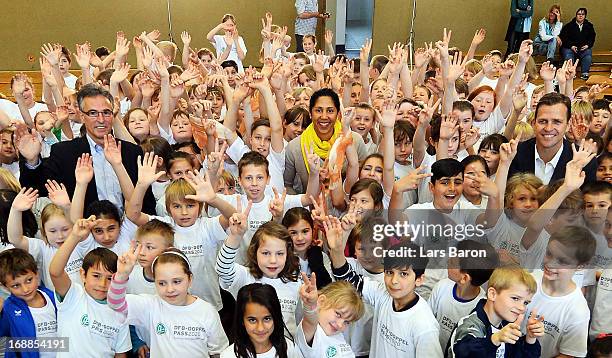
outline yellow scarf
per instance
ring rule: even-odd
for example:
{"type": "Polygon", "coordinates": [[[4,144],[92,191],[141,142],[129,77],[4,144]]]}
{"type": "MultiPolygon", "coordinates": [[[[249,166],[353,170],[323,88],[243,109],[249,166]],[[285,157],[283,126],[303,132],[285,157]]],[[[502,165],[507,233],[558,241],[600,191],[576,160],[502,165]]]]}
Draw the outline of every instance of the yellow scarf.
{"type": "Polygon", "coordinates": [[[314,124],[312,123],[307,127],[301,135],[300,141],[302,155],[308,174],[310,170],[307,159],[307,151],[311,146],[313,149],[315,154],[324,160],[328,158],[329,153],[335,141],[342,133],[342,125],[340,120],[336,120],[334,126],[334,132],[330,140],[326,141],[321,140],[316,133],[314,128],[314,124]]]}

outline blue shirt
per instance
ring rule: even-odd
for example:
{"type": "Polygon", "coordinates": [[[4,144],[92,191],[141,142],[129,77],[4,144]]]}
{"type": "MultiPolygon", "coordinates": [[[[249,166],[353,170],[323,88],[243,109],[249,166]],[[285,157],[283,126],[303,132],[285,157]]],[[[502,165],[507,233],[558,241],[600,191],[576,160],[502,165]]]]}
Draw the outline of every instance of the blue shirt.
{"type": "Polygon", "coordinates": [[[111,165],[106,159],[104,155],[104,148],[94,142],[87,133],[86,137],[89,144],[93,163],[94,175],[97,193],[99,200],[108,200],[117,206],[117,207],[121,213],[123,210],[123,198],[119,180],[111,165]]]}

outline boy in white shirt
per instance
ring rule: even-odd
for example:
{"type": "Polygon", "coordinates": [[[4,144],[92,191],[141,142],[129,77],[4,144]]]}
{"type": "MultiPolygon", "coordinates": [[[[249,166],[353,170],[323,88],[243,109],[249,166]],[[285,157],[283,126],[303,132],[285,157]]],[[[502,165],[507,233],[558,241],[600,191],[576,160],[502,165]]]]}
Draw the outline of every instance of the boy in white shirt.
{"type": "Polygon", "coordinates": [[[612,184],[604,181],[598,181],[586,184],[582,190],[585,210],[583,217],[586,225],[596,239],[597,247],[595,255],[592,262],[593,268],[601,272],[604,269],[609,267],[612,262],[612,249],[609,248],[608,241],[606,237],[607,233],[606,226],[608,217],[612,220],[612,212],[608,211],[612,203],[612,184]]]}
{"type": "Polygon", "coordinates": [[[81,275],[83,287],[72,283],[64,268],[72,252],[78,243],[89,234],[96,221],[96,217],[92,216],[87,219],[78,219],[68,239],[61,245],[49,266],[49,272],[55,288],[55,294],[58,307],[58,337],[69,337],[69,352],[58,353],[57,357],[94,357],[115,357],[130,350],[131,346],[128,326],[122,323],[122,316],[108,307],[106,303],[107,294],[112,276],[116,271],[117,254],[105,248],[96,248],[85,256],[81,270],[81,275]]]}

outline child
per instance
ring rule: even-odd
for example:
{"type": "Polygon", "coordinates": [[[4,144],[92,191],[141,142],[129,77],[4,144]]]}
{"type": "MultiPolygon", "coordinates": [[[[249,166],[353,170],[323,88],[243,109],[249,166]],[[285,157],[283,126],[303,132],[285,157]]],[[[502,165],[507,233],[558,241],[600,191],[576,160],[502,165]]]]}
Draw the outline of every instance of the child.
{"type": "Polygon", "coordinates": [[[508,139],[500,134],[491,134],[483,139],[480,144],[478,151],[478,155],[484,158],[486,162],[490,176],[491,180],[495,180],[495,174],[497,171],[500,159],[500,148],[503,143],[508,143],[508,139]]]}
{"type": "Polygon", "coordinates": [[[597,270],[602,270],[608,267],[612,261],[612,252],[608,247],[605,228],[607,218],[609,213],[609,209],[612,204],[612,184],[605,182],[596,181],[585,185],[582,189],[584,204],[584,219],[586,226],[591,232],[595,238],[597,243],[597,250],[592,262],[593,268],[597,270]]]}
{"type": "Polygon", "coordinates": [[[235,262],[236,256],[246,231],[251,204],[249,204],[243,213],[239,201],[237,211],[230,219],[230,232],[217,257],[216,269],[221,287],[236,297],[239,289],[246,284],[260,282],[272,285],[275,289],[282,304],[283,319],[285,323],[289,334],[294,335],[296,331],[296,313],[298,302],[299,283],[297,281],[298,259],[294,254],[291,238],[286,228],[279,224],[272,222],[267,222],[259,227],[251,239],[248,249],[248,266],[243,266],[235,262]]]}
{"type": "Polygon", "coordinates": [[[221,202],[212,188],[210,182],[191,173],[187,178],[181,178],[174,181],[167,187],[165,195],[165,202],[169,217],[150,216],[141,212],[142,201],[147,188],[164,172],[156,172],[157,157],[147,152],[139,166],[139,178],[131,198],[126,206],[126,216],[137,225],[141,226],[154,219],[167,223],[175,230],[174,242],[176,247],[183,252],[190,259],[194,276],[192,293],[210,303],[219,310],[223,307],[214,269],[218,241],[224,239],[227,226],[227,219],[223,216],[209,218],[201,216],[203,203],[214,204],[228,217],[232,214],[234,209],[225,203],[221,202]]]}
{"type": "Polygon", "coordinates": [[[440,332],[439,339],[442,350],[445,350],[454,327],[461,318],[468,315],[475,307],[480,299],[486,298],[486,293],[480,286],[484,285],[498,265],[498,257],[492,246],[467,239],[457,243],[457,252],[470,252],[467,250],[483,250],[487,253],[486,257],[452,257],[448,263],[448,278],[440,280],[434,287],[428,301],[434,315],[440,325],[440,332]]]}
{"type": "Polygon", "coordinates": [[[359,295],[349,282],[341,281],[335,282],[325,287],[318,294],[316,283],[316,274],[312,274],[310,278],[302,272],[303,284],[300,289],[300,294],[303,304],[304,317],[298,328],[297,337],[297,344],[305,358],[329,356],[332,351],[335,357],[356,357],[342,335],[350,323],[359,320],[364,312],[364,305],[359,295]]]}
{"type": "MultiPolygon", "coordinates": [[[[164,139],[160,137],[152,137],[144,140],[140,145],[144,153],[152,152],[158,156],[157,171],[162,171],[166,168],[166,164],[173,150],[169,143],[164,139]]],[[[151,188],[156,202],[162,201],[165,190],[170,181],[169,177],[164,173],[156,182],[151,185],[151,188]]]]}
{"type": "Polygon", "coordinates": [[[593,119],[589,128],[590,132],[598,135],[602,136],[607,128],[609,120],[611,115],[610,102],[605,99],[598,99],[593,102],[593,119]]]}
{"type": "Polygon", "coordinates": [[[310,118],[310,114],[307,109],[299,106],[297,107],[292,107],[286,111],[283,117],[283,130],[284,146],[286,147],[289,142],[300,135],[308,126],[311,122],[310,118]]]}
{"type": "Polygon", "coordinates": [[[52,144],[58,143],[61,138],[59,138],[53,133],[53,129],[55,129],[55,124],[56,120],[51,112],[47,111],[39,111],[34,117],[34,126],[39,135],[39,139],[41,143],[41,158],[48,158],[50,154],[52,144]]]}
{"type": "Polygon", "coordinates": [[[314,223],[310,211],[302,207],[297,207],[288,210],[285,214],[281,224],[287,228],[292,239],[295,254],[299,259],[300,272],[305,272],[309,274],[313,272],[317,273],[319,288],[323,288],[332,281],[330,274],[331,270],[331,262],[329,258],[314,241],[314,223]]]}
{"type": "Polygon", "coordinates": [[[151,339],[150,345],[152,357],[187,356],[206,356],[220,354],[228,345],[228,340],[223,330],[219,316],[212,305],[188,292],[193,276],[188,258],[178,249],[167,249],[153,260],[152,265],[158,295],[126,295],[127,283],[143,247],[139,245],[132,245],[133,250],[125,253],[117,260],[117,272],[112,279],[108,301],[108,306],[125,318],[126,323],[149,330],[151,339]]]}
{"type": "Polygon", "coordinates": [[[612,184],[612,153],[606,150],[601,155],[597,157],[597,164],[596,179],[599,181],[605,181],[612,184]]]}
{"type": "Polygon", "coordinates": [[[589,334],[591,341],[599,335],[609,333],[612,326],[612,315],[610,315],[610,304],[612,301],[612,268],[605,268],[603,271],[599,279],[594,307],[590,327],[589,334]]]}
{"type": "Polygon", "coordinates": [[[523,269],[513,266],[505,266],[494,270],[489,280],[486,299],[481,299],[470,314],[460,319],[451,336],[447,351],[447,357],[517,357],[522,356],[539,357],[541,348],[537,338],[544,336],[544,324],[541,316],[536,319],[535,311],[531,318],[526,312],[526,308],[537,288],[535,280],[523,269]],[[521,323],[528,317],[526,328],[527,333],[524,337],[521,330],[521,323]]]}
{"type": "MultiPolygon", "coordinates": [[[[10,249],[0,253],[0,283],[9,290],[11,295],[6,299],[2,308],[2,314],[0,320],[0,336],[5,337],[11,337],[16,340],[26,339],[31,340],[58,337],[57,309],[53,292],[43,286],[39,286],[39,275],[37,265],[33,257],[24,250],[18,249],[10,249]]],[[[24,352],[20,353],[10,352],[5,353],[5,357],[39,357],[38,349],[34,349],[30,354],[24,352]]]]}
{"type": "MultiPolygon", "coordinates": [[[[186,177],[188,172],[193,172],[194,170],[193,162],[190,155],[181,151],[172,151],[165,160],[165,167],[166,171],[164,172],[170,180],[167,183],[164,188],[164,192],[156,202],[156,214],[160,216],[169,216],[166,208],[165,191],[171,182],[186,177]]],[[[152,183],[152,187],[159,182],[152,183]]]]}
{"type": "Polygon", "coordinates": [[[470,155],[461,161],[461,163],[464,167],[464,182],[462,196],[460,200],[464,200],[469,202],[478,208],[484,209],[487,205],[488,198],[482,195],[478,189],[479,185],[487,179],[490,175],[489,168],[485,159],[478,155],[470,155]]]}
{"type": "Polygon", "coordinates": [[[596,247],[596,243],[591,233],[585,228],[577,226],[567,226],[551,234],[543,261],[543,270],[534,271],[533,276],[538,284],[538,288],[528,309],[535,316],[539,314],[545,324],[546,329],[545,334],[540,340],[542,348],[542,356],[552,357],[560,354],[564,355],[581,357],[586,356],[590,313],[587,302],[581,291],[581,285],[575,283],[573,277],[576,271],[588,264],[592,258],[596,247]]]}
{"type": "Polygon", "coordinates": [[[233,343],[221,353],[221,358],[263,358],[267,357],[290,358],[296,358],[300,356],[292,341],[284,336],[285,326],[282,315],[280,302],[274,288],[270,285],[258,283],[253,283],[242,287],[237,293],[236,308],[233,327],[234,331],[233,343]]]}
{"type": "Polygon", "coordinates": [[[372,106],[366,103],[361,103],[356,106],[354,117],[350,124],[351,130],[362,136],[365,144],[367,153],[370,154],[377,152],[378,144],[371,134],[375,133],[379,130],[374,126],[376,121],[376,112],[372,106]]]}
{"type": "Polygon", "coordinates": [[[72,252],[80,241],[86,238],[97,220],[93,215],[87,219],[79,219],[75,224],[70,235],[56,253],[49,266],[49,271],[55,290],[55,297],[58,304],[57,320],[58,324],[58,337],[68,337],[70,342],[70,353],[58,353],[58,357],[86,356],[107,357],[113,357],[117,354],[126,352],[131,349],[128,325],[121,323],[123,319],[121,315],[113,311],[106,305],[106,300],[111,278],[116,271],[117,255],[106,248],[98,248],[91,251],[84,257],[82,267],[80,271],[83,287],[73,283],[65,271],[65,267],[72,252]]]}
{"type": "Polygon", "coordinates": [[[235,18],[232,14],[225,14],[222,18],[221,23],[211,30],[208,33],[206,37],[214,47],[216,51],[216,56],[219,62],[222,62],[226,60],[233,60],[237,63],[239,73],[244,73],[242,61],[245,58],[247,51],[243,38],[238,35],[235,18]],[[217,34],[220,30],[224,30],[224,35],[222,36],[217,34]]]}

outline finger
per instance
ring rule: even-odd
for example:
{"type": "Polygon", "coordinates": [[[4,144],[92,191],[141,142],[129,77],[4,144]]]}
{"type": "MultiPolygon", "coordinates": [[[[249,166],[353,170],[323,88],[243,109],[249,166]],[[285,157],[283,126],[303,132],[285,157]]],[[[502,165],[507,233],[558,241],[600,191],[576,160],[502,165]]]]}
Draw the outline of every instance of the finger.
{"type": "Polygon", "coordinates": [[[252,201],[250,200],[249,199],[248,204],[244,212],[244,215],[248,217],[252,206],[252,201]]]}

